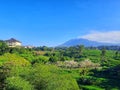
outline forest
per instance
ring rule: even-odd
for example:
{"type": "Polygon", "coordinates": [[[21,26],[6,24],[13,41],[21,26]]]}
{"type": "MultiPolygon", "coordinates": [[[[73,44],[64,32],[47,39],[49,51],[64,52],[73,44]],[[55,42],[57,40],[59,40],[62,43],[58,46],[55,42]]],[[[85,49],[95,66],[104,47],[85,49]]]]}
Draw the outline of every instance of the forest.
{"type": "Polygon", "coordinates": [[[117,49],[107,49],[107,48],[103,46],[98,48],[88,48],[81,45],[70,47],[55,47],[57,48],[43,46],[41,47],[28,48],[20,47],[9,47],[2,41],[0,41],[0,90],[120,90],[120,53],[119,48],[117,49]]]}

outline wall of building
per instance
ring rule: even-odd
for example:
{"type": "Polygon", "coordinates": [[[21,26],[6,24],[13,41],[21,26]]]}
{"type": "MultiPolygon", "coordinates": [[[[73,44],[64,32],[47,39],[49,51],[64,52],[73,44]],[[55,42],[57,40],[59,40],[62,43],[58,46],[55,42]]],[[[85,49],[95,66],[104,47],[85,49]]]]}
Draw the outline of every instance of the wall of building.
{"type": "Polygon", "coordinates": [[[7,42],[7,45],[10,47],[22,46],[23,45],[19,42],[7,42]]]}

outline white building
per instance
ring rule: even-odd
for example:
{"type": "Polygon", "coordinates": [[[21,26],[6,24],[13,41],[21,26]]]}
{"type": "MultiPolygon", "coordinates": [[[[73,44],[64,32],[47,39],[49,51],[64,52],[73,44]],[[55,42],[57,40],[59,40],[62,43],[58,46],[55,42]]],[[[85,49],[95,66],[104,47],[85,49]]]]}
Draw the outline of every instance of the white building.
{"type": "Polygon", "coordinates": [[[22,43],[19,41],[13,38],[10,39],[5,41],[9,47],[13,47],[22,46],[22,43]]]}

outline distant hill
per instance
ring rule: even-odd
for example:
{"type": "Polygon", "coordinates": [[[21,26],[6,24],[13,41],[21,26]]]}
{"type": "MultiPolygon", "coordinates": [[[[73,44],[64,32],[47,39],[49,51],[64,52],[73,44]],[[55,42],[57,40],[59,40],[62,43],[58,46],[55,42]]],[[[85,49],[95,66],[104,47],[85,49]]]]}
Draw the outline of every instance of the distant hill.
{"type": "Polygon", "coordinates": [[[78,39],[73,39],[66,42],[59,46],[62,47],[66,47],[79,45],[83,45],[87,47],[94,46],[94,47],[106,45],[105,46],[118,45],[120,45],[120,44],[107,43],[103,43],[89,40],[80,38],[78,39]]]}

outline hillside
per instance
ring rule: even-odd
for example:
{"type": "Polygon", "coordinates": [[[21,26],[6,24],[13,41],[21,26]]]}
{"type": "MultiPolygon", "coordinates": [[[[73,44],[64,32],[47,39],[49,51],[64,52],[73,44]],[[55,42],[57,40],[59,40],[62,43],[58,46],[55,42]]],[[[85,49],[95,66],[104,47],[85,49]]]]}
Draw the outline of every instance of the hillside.
{"type": "Polygon", "coordinates": [[[94,47],[101,46],[106,45],[104,46],[116,45],[120,45],[120,44],[116,44],[108,43],[103,43],[89,40],[80,38],[78,39],[72,39],[66,42],[59,46],[62,47],[66,47],[79,45],[83,45],[87,47],[94,46],[94,47]]]}
{"type": "Polygon", "coordinates": [[[31,49],[30,48],[18,47],[8,47],[4,42],[0,42],[0,90],[120,90],[120,82],[119,84],[120,78],[120,51],[109,50],[101,49],[103,50],[85,48],[82,46],[69,47],[61,48],[57,48],[41,47],[35,47],[31,49]]]}

